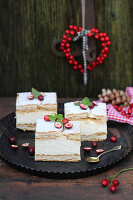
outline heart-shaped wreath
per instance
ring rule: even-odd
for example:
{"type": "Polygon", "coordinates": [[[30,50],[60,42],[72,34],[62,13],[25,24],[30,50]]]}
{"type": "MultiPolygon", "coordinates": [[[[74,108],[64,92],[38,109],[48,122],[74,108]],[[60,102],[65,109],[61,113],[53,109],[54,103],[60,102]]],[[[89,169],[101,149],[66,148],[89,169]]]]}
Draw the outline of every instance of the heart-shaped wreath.
{"type": "Polygon", "coordinates": [[[111,45],[110,39],[107,35],[107,33],[102,33],[97,29],[93,28],[90,30],[82,30],[82,27],[79,26],[69,25],[69,29],[66,30],[65,33],[62,38],[62,43],[61,41],[60,47],[62,51],[65,55],[67,60],[68,60],[69,64],[73,65],[73,69],[75,70],[79,70],[81,74],[82,73],[83,73],[85,68],[82,64],[78,63],[78,62],[74,57],[71,52],[71,47],[70,43],[79,39],[79,38],[83,38],[83,49],[82,54],[83,52],[84,65],[86,65],[86,69],[90,71],[92,71],[97,65],[102,64],[104,60],[109,52],[109,47],[107,47],[111,45]],[[87,64],[86,57],[86,52],[88,49],[88,38],[90,38],[93,37],[97,40],[100,40],[102,49],[101,48],[100,54],[96,59],[95,61],[90,64],[87,64]]]}

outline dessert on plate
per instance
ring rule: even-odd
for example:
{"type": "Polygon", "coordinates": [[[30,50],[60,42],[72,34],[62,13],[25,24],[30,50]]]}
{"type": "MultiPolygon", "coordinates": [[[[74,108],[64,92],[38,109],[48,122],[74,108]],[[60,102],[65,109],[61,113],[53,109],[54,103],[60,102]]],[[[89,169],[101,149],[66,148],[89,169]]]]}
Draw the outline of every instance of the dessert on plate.
{"type": "Polygon", "coordinates": [[[46,121],[43,119],[38,119],[37,122],[35,136],[35,161],[54,161],[73,162],[77,162],[81,160],[80,155],[80,148],[81,144],[80,137],[80,122],[76,121],[72,121],[65,124],[62,123],[58,121],[46,121]]]}
{"type": "Polygon", "coordinates": [[[57,113],[57,97],[55,92],[49,92],[41,93],[36,90],[33,87],[32,90],[32,94],[31,92],[27,92],[17,93],[16,106],[16,128],[18,128],[24,130],[35,130],[36,124],[37,119],[42,118],[43,118],[44,115],[53,114],[57,113]]]}
{"type": "Polygon", "coordinates": [[[75,102],[65,103],[64,107],[64,111],[65,117],[66,118],[69,120],[78,121],[81,123],[81,141],[101,141],[107,139],[107,117],[106,104],[104,103],[90,102],[88,98],[86,97],[80,102],[81,101],[75,102]]]}

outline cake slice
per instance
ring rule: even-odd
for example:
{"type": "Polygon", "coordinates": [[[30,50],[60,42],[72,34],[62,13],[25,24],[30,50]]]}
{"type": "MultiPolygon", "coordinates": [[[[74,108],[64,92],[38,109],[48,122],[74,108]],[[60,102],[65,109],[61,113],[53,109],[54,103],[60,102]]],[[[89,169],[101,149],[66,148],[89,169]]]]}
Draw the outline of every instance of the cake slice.
{"type": "Polygon", "coordinates": [[[31,95],[31,92],[24,92],[22,93],[17,93],[16,106],[16,127],[23,130],[30,130],[34,131],[36,126],[36,123],[37,119],[42,118],[43,118],[44,115],[53,114],[57,113],[57,98],[56,93],[52,92],[45,92],[44,95],[43,100],[36,99],[38,98],[29,99],[29,95],[31,95]]]}
{"type": "Polygon", "coordinates": [[[65,117],[66,118],[69,120],[78,121],[81,123],[81,141],[101,141],[106,139],[107,137],[107,117],[106,104],[104,103],[97,103],[97,106],[94,106],[94,108],[90,109],[87,105],[86,109],[81,109],[81,107],[75,105],[75,102],[71,102],[69,103],[65,103],[64,107],[65,117]]]}
{"type": "Polygon", "coordinates": [[[42,119],[38,119],[37,121],[35,137],[35,161],[54,161],[73,162],[77,162],[81,160],[80,155],[80,148],[81,144],[80,139],[80,122],[72,121],[69,123],[73,124],[72,128],[68,129],[62,126],[61,128],[56,128],[55,126],[55,122],[51,121],[45,121],[42,119]]]}

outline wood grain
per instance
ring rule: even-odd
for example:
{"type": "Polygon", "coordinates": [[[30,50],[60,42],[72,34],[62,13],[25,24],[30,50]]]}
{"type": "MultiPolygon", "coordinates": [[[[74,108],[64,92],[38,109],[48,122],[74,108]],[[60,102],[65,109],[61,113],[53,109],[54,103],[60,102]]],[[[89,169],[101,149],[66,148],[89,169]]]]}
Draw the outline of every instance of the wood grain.
{"type": "Polygon", "coordinates": [[[82,75],[74,71],[64,58],[57,57],[52,53],[51,46],[54,41],[60,38],[69,24],[81,25],[80,1],[74,0],[27,0],[29,1],[23,0],[0,0],[0,69],[0,96],[16,96],[16,92],[27,91],[31,90],[32,85],[33,86],[41,91],[56,91],[59,97],[84,97],[82,96],[96,97],[103,87],[108,88],[116,88],[125,89],[126,86],[133,84],[133,60],[132,55],[133,45],[132,47],[133,39],[132,31],[133,27],[133,2],[130,0],[107,0],[95,0],[95,7],[96,27],[110,36],[112,44],[109,56],[105,61],[103,65],[97,67],[97,69],[92,72],[88,73],[88,85],[84,86],[82,82],[82,75]]]}
{"type": "MultiPolygon", "coordinates": [[[[103,173],[97,175],[79,179],[71,179],[61,180],[55,179],[41,178],[36,176],[32,176],[19,171],[9,166],[2,160],[0,160],[0,200],[15,200],[13,199],[22,200],[26,199],[31,200],[37,200],[35,199],[44,200],[74,200],[78,199],[83,200],[89,199],[98,200],[114,200],[112,199],[121,200],[132,200],[133,194],[133,171],[125,172],[118,176],[120,183],[117,193],[113,194],[110,193],[109,188],[102,188],[100,184],[101,180],[117,172],[122,169],[126,168],[133,167],[133,152],[131,152],[129,156],[128,156],[117,166],[103,173]]],[[[15,98],[0,98],[0,119],[6,115],[11,112],[14,112],[15,108],[15,98]]],[[[63,101],[60,98],[59,101],[63,101]]]]}

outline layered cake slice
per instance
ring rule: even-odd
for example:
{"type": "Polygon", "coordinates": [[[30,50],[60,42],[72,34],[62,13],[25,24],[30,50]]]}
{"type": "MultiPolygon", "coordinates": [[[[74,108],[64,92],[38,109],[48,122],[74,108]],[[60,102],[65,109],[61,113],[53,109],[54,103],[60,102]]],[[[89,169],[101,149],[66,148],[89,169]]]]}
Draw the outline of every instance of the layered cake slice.
{"type": "Polygon", "coordinates": [[[35,130],[36,124],[37,119],[41,118],[45,115],[58,113],[57,112],[57,100],[56,93],[52,92],[39,93],[39,92],[34,94],[34,95],[30,92],[22,92],[24,93],[19,93],[17,94],[16,105],[16,127],[23,130],[35,130]]]}
{"type": "Polygon", "coordinates": [[[42,119],[38,119],[37,121],[35,137],[35,160],[38,161],[55,161],[72,162],[76,162],[80,161],[80,148],[81,144],[80,139],[80,122],[72,121],[71,122],[66,124],[64,128],[60,122],[49,121],[45,121],[42,119]]]}
{"type": "Polygon", "coordinates": [[[68,120],[79,121],[81,124],[81,141],[101,141],[106,139],[107,137],[107,117],[106,104],[104,103],[99,103],[93,102],[92,104],[90,101],[90,104],[86,105],[81,102],[71,102],[69,103],[65,103],[64,108],[65,116],[68,120]],[[89,105],[91,106],[88,106],[89,105]]]}

